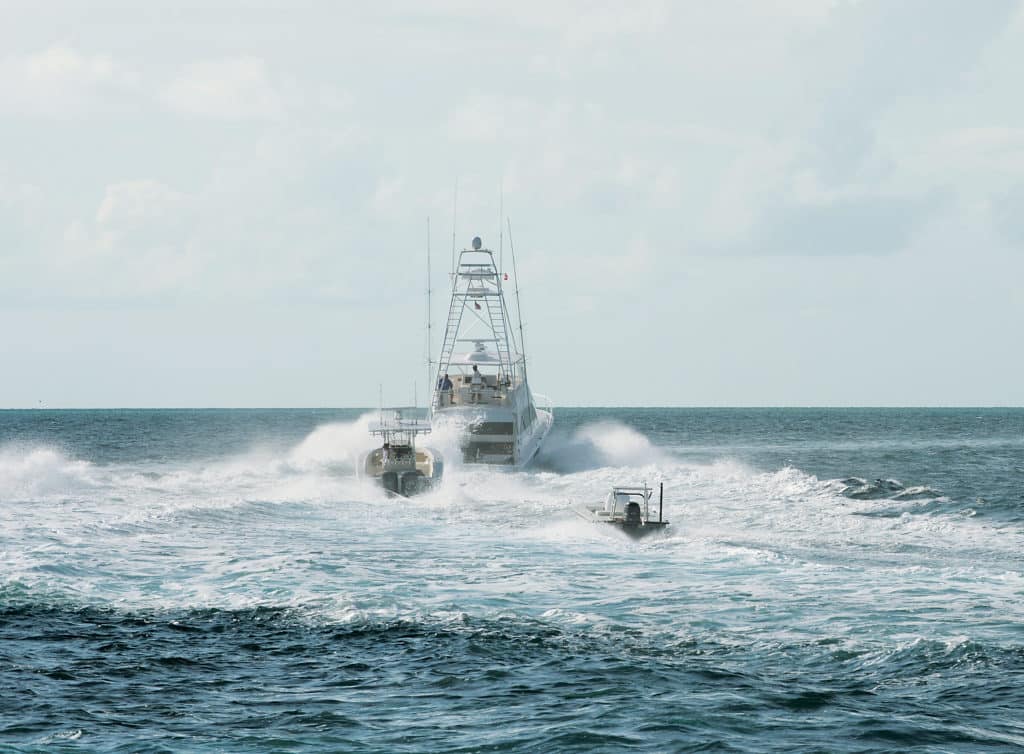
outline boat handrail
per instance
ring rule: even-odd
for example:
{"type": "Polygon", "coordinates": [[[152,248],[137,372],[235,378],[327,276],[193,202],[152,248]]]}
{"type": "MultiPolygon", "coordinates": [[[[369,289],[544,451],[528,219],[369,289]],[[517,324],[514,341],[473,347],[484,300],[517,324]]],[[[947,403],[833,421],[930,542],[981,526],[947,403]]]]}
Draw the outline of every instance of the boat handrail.
{"type": "Polygon", "coordinates": [[[414,426],[389,424],[383,423],[373,423],[368,426],[368,430],[371,435],[379,435],[390,434],[410,436],[410,437],[421,434],[427,434],[432,432],[432,426],[426,422],[421,422],[414,426]]]}
{"type": "Polygon", "coordinates": [[[610,489],[614,493],[631,494],[640,495],[647,499],[652,495],[654,490],[648,486],[644,485],[626,486],[615,485],[610,489]]]}
{"type": "Polygon", "coordinates": [[[377,419],[369,422],[368,429],[371,435],[392,434],[401,434],[411,436],[432,432],[432,425],[428,414],[418,407],[390,407],[380,409],[377,419]]]}
{"type": "Polygon", "coordinates": [[[538,393],[532,393],[534,401],[536,407],[549,412],[553,416],[555,407],[552,400],[548,396],[538,393]]]}

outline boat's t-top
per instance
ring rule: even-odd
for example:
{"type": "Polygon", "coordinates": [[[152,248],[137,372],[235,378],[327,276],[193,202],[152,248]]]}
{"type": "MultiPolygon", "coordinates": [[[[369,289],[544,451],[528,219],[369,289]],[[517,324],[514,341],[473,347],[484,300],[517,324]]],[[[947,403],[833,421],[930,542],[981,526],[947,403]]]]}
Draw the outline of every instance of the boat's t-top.
{"type": "Polygon", "coordinates": [[[370,434],[381,438],[382,442],[380,461],[386,468],[404,464],[412,466],[415,462],[415,446],[417,435],[431,433],[432,426],[429,420],[408,417],[415,409],[405,409],[398,408],[382,410],[379,419],[369,425],[370,434]]]}
{"type": "Polygon", "coordinates": [[[650,510],[650,502],[654,491],[645,484],[643,486],[623,487],[613,487],[606,498],[604,510],[609,519],[617,520],[621,518],[626,525],[641,525],[651,521],[650,510]]]}

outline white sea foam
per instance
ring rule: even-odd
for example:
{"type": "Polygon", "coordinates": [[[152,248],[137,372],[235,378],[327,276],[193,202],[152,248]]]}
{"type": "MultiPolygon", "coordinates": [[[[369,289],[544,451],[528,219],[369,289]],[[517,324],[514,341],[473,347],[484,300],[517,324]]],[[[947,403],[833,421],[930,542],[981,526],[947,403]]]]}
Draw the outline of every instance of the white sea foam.
{"type": "MultiPolygon", "coordinates": [[[[256,450],[225,459],[100,466],[44,448],[6,448],[0,452],[0,503],[15,505],[21,516],[5,516],[0,545],[3,584],[18,584],[35,594],[56,592],[92,603],[107,601],[131,607],[297,607],[342,622],[442,612],[469,601],[499,611],[524,600],[557,623],[594,612],[579,595],[607,595],[625,615],[641,615],[652,593],[695,604],[711,618],[729,624],[734,610],[785,603],[796,595],[830,593],[839,626],[854,625],[864,607],[895,599],[928,607],[943,600],[966,612],[979,602],[1014,613],[1022,576],[1006,567],[1024,546],[1019,531],[997,531],[983,521],[940,512],[877,517],[894,499],[852,499],[843,495],[844,483],[819,479],[793,466],[764,471],[725,456],[710,462],[688,461],[659,448],[635,430],[613,423],[588,424],[567,441],[549,446],[538,468],[521,474],[459,464],[456,433],[443,429],[429,438],[451,457],[441,489],[411,500],[388,500],[376,486],[355,479],[355,462],[373,444],[366,430],[372,414],[352,422],[324,424],[285,451],[256,450]],[[668,533],[637,543],[574,517],[572,505],[601,500],[611,484],[640,484],[664,482],[668,533]],[[971,584],[970,593],[943,598],[958,580],[971,584]],[[880,591],[879,583],[907,585],[907,595],[880,591]],[[722,599],[723,591],[743,596],[737,607],[722,599]],[[561,607],[568,590],[577,597],[576,608],[561,607]]],[[[920,501],[910,500],[903,508],[916,511],[920,501]]]]}
{"type": "Polygon", "coordinates": [[[68,458],[55,449],[44,447],[21,448],[8,446],[0,450],[0,501],[7,500],[46,498],[72,495],[95,486],[94,469],[88,462],[68,458]]]}
{"type": "MultiPolygon", "coordinates": [[[[164,660],[171,679],[255,657],[277,672],[282,656],[313,684],[340,673],[370,680],[383,661],[412,691],[465,690],[557,683],[569,672],[605,697],[635,701],[639,682],[650,698],[669,698],[683,673],[698,691],[742,677],[768,678],[767,715],[832,701],[825,679],[849,676],[885,697],[867,712],[882,712],[876,731],[892,732],[884,713],[891,700],[927,711],[941,689],[1012,676],[1023,614],[1020,525],[990,516],[966,517],[933,498],[916,473],[897,467],[889,473],[907,477],[907,491],[871,489],[866,497],[849,497],[849,488],[869,481],[820,479],[795,465],[767,468],[730,457],[659,448],[646,437],[615,424],[589,425],[563,444],[552,443],[546,464],[516,474],[460,464],[455,452],[442,488],[409,500],[387,499],[378,487],[355,480],[354,465],[369,439],[359,422],[323,424],[287,447],[268,442],[236,455],[92,463],[52,449],[6,447],[0,454],[0,598],[17,630],[77,646],[94,640],[97,628],[115,638],[114,668],[140,662],[155,676],[164,660]],[[611,484],[665,482],[667,533],[636,541],[573,516],[572,504],[601,500],[611,484]],[[925,691],[907,703],[907,684],[925,691]],[[191,670],[178,660],[201,663],[191,670]]],[[[63,719],[38,732],[40,744],[77,739],[81,732],[63,719]]],[[[39,668],[81,674],[84,668],[41,657],[39,668]]],[[[962,741],[964,726],[953,720],[951,740],[962,741]]],[[[439,433],[430,442],[447,448],[452,439],[439,433]]]]}

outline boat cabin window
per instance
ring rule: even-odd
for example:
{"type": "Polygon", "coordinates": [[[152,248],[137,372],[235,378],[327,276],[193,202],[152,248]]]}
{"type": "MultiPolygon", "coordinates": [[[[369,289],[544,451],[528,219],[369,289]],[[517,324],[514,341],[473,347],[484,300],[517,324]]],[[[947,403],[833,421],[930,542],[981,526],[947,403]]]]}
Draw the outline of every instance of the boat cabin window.
{"type": "MultiPolygon", "coordinates": [[[[499,385],[498,380],[496,375],[481,373],[482,382],[485,386],[492,387],[498,387],[499,385]]],[[[472,385],[472,374],[456,375],[456,383],[467,385],[472,385]]]]}
{"type": "Polygon", "coordinates": [[[512,435],[513,431],[513,426],[511,422],[479,422],[471,425],[469,429],[470,433],[474,435],[512,435]]]}

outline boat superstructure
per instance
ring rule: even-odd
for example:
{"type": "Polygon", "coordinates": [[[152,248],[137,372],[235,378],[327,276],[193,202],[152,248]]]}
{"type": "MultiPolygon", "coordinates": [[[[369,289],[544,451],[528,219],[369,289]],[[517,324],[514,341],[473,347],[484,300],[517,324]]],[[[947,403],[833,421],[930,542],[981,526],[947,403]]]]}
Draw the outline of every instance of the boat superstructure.
{"type": "Polygon", "coordinates": [[[440,453],[432,448],[416,447],[416,437],[433,431],[429,420],[414,418],[416,409],[391,408],[381,410],[379,420],[370,425],[369,430],[372,436],[381,438],[382,446],[367,453],[360,465],[362,476],[377,480],[387,492],[407,497],[430,489],[440,482],[443,472],[443,459],[440,453]]]}
{"type": "Polygon", "coordinates": [[[460,446],[464,462],[519,468],[528,464],[537,453],[553,422],[553,412],[550,401],[532,394],[527,378],[526,359],[522,351],[522,328],[517,342],[503,288],[508,276],[500,271],[492,251],[483,247],[479,237],[473,239],[472,248],[461,251],[452,276],[452,294],[438,362],[432,404],[433,422],[455,423],[461,427],[460,446]]]}

